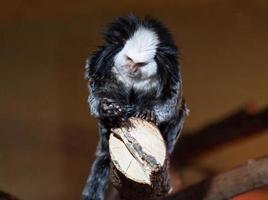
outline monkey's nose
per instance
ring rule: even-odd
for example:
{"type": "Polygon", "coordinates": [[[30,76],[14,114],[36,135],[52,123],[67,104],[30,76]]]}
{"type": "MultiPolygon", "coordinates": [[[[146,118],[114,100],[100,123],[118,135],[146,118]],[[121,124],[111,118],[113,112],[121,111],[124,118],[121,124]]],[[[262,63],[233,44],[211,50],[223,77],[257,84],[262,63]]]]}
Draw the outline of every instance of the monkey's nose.
{"type": "Polygon", "coordinates": [[[128,63],[125,67],[128,69],[130,73],[136,73],[138,70],[139,69],[135,63],[128,63]]]}
{"type": "Polygon", "coordinates": [[[127,67],[131,69],[137,69],[142,67],[147,64],[143,63],[139,63],[131,62],[127,64],[127,67]]]}
{"type": "Polygon", "coordinates": [[[133,69],[137,67],[136,65],[137,64],[132,61],[131,61],[127,63],[126,67],[130,69],[133,69]]]}

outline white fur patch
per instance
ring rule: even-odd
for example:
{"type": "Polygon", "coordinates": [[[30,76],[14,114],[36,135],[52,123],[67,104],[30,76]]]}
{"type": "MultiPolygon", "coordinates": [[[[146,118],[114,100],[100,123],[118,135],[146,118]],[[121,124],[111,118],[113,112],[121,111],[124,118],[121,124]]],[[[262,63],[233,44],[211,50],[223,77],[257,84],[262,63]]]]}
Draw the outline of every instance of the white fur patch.
{"type": "Polygon", "coordinates": [[[147,62],[153,59],[155,55],[157,46],[159,42],[157,35],[151,30],[141,27],[134,33],[132,37],[128,40],[127,41],[122,51],[126,55],[130,58],[135,62],[147,62]]]}
{"type": "Polygon", "coordinates": [[[133,36],[126,41],[125,45],[121,51],[115,56],[114,60],[114,64],[113,71],[116,75],[117,79],[125,84],[127,87],[132,88],[132,87],[139,90],[149,89],[156,86],[157,82],[154,77],[157,72],[157,64],[154,59],[159,41],[156,33],[149,29],[141,27],[133,34],[133,36]],[[133,73],[127,66],[129,61],[128,58],[129,58],[135,63],[147,63],[143,67],[139,68],[137,72],[133,73]]]}
{"type": "Polygon", "coordinates": [[[125,75],[121,73],[114,67],[113,69],[113,73],[114,73],[118,81],[123,82],[126,87],[126,88],[130,89],[132,88],[134,89],[143,91],[148,90],[148,91],[155,87],[159,84],[159,80],[157,80],[154,76],[153,78],[141,79],[135,79],[125,75]]]}
{"type": "Polygon", "coordinates": [[[91,115],[95,117],[99,117],[98,105],[99,103],[99,98],[96,97],[93,92],[91,87],[89,85],[89,93],[90,93],[88,98],[89,108],[90,106],[90,111],[91,115]]]}

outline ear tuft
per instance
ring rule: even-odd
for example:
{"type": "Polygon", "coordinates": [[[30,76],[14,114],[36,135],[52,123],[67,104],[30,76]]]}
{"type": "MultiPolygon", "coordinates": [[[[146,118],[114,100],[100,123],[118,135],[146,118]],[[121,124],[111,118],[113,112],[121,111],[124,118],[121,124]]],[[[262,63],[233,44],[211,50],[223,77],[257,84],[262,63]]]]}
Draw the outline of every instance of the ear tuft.
{"type": "Polygon", "coordinates": [[[133,35],[133,33],[137,30],[141,23],[140,19],[136,16],[132,14],[126,16],[117,18],[115,21],[107,25],[109,26],[104,34],[104,38],[107,43],[118,44],[122,44],[133,35]]]}

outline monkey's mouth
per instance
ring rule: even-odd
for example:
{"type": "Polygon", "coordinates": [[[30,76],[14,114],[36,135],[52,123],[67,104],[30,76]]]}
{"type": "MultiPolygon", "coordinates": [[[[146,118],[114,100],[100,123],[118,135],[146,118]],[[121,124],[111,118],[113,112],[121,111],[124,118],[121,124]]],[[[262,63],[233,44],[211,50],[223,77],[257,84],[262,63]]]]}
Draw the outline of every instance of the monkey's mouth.
{"type": "Polygon", "coordinates": [[[136,78],[140,76],[141,72],[140,68],[132,68],[127,70],[127,75],[132,78],[136,78]]]}
{"type": "Polygon", "coordinates": [[[144,62],[138,62],[136,63],[132,61],[130,62],[126,65],[125,66],[131,73],[135,74],[139,72],[141,68],[142,68],[148,63],[144,62]]]}
{"type": "Polygon", "coordinates": [[[141,75],[142,73],[140,68],[131,68],[127,66],[122,66],[122,67],[118,69],[119,68],[115,67],[114,68],[115,73],[120,74],[122,76],[126,76],[130,78],[137,78],[141,77],[141,75]]]}
{"type": "Polygon", "coordinates": [[[135,74],[139,73],[140,69],[138,68],[131,68],[128,70],[130,73],[131,74],[135,74]]]}

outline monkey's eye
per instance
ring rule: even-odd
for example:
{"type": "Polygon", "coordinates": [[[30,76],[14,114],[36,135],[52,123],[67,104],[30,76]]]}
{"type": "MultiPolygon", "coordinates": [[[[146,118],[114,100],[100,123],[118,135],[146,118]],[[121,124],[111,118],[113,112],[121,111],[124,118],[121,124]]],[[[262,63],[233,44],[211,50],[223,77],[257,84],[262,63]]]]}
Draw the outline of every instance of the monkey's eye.
{"type": "Polygon", "coordinates": [[[133,61],[130,57],[126,56],[126,59],[131,62],[133,62],[133,61]]]}
{"type": "Polygon", "coordinates": [[[138,67],[142,67],[146,65],[148,63],[144,62],[141,62],[134,64],[138,67]]]}

